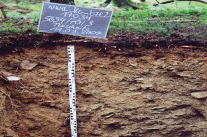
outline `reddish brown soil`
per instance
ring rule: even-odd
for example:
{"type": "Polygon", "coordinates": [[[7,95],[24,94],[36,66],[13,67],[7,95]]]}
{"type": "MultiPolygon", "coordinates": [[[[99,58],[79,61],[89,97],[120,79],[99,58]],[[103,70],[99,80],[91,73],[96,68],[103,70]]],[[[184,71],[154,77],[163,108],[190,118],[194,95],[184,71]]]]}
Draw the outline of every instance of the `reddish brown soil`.
{"type": "MultiPolygon", "coordinates": [[[[207,52],[203,49],[196,49],[180,48],[178,44],[162,46],[151,44],[155,48],[139,48],[134,43],[128,49],[125,42],[121,47],[121,43],[107,46],[102,43],[93,42],[89,42],[88,46],[75,42],[76,75],[77,110],[78,128],[78,136],[83,137],[165,137],[207,137],[207,102],[206,98],[198,99],[191,96],[191,92],[198,92],[207,91],[207,52]]],[[[5,137],[11,136],[16,137],[70,137],[70,123],[69,118],[68,83],[67,48],[65,43],[55,42],[53,38],[53,44],[50,49],[49,46],[52,42],[48,41],[48,45],[40,45],[40,47],[32,48],[24,45],[22,49],[17,45],[4,45],[1,51],[0,60],[0,69],[14,74],[20,77],[22,85],[18,82],[10,82],[0,79],[0,89],[11,96],[11,100],[6,96],[0,93],[0,136],[5,137]],[[38,66],[29,71],[20,69],[19,63],[24,60],[29,60],[38,63],[38,66]],[[9,53],[4,51],[14,51],[9,53]]],[[[45,38],[41,43],[47,43],[45,38]]],[[[18,41],[18,39],[13,39],[13,41],[18,41]]]]}

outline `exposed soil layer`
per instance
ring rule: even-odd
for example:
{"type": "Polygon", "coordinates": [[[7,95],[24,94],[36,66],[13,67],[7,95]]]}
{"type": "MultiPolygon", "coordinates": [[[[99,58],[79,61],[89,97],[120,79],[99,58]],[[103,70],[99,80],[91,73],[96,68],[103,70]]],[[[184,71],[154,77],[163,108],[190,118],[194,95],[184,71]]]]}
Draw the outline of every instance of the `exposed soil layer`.
{"type": "Polygon", "coordinates": [[[34,47],[38,49],[40,47],[45,47],[52,48],[57,45],[67,45],[74,44],[83,45],[91,47],[97,47],[101,49],[116,49],[119,51],[123,51],[124,47],[126,49],[136,49],[141,47],[150,48],[176,48],[182,46],[193,46],[192,49],[195,48],[199,48],[205,50],[207,50],[207,40],[205,39],[193,38],[183,39],[183,37],[178,35],[179,36],[169,37],[161,37],[154,34],[146,34],[140,35],[133,33],[114,34],[114,35],[109,37],[106,39],[88,38],[76,36],[68,35],[62,35],[58,33],[47,34],[43,33],[38,34],[32,33],[32,30],[28,30],[23,34],[0,35],[0,53],[3,54],[10,52],[21,52],[22,47],[23,48],[29,48],[34,47]]]}
{"type": "Polygon", "coordinates": [[[68,69],[67,44],[75,44],[76,79],[76,83],[78,136],[83,137],[159,137],[207,137],[207,101],[205,97],[199,99],[192,96],[191,93],[207,91],[207,53],[205,49],[205,41],[192,40],[180,41],[179,38],[164,39],[141,39],[141,36],[131,36],[127,34],[116,36],[107,40],[88,39],[77,37],[68,37],[57,34],[46,34],[38,36],[23,35],[4,36],[1,40],[0,69],[14,74],[21,78],[20,82],[9,82],[0,78],[0,90],[11,96],[11,99],[4,94],[0,94],[0,136],[27,137],[70,137],[70,132],[68,83],[68,69]],[[29,60],[38,64],[36,67],[29,71],[20,68],[19,65],[22,60],[29,60]],[[189,45],[194,47],[188,48],[181,48],[182,45],[189,45]]]}

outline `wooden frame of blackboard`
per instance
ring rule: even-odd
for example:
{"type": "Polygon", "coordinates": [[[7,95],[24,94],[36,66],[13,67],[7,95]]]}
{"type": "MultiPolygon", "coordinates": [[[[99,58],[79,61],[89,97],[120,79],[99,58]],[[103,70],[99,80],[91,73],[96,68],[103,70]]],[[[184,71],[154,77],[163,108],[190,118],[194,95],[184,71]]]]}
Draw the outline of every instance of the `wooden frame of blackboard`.
{"type": "Polygon", "coordinates": [[[78,6],[62,4],[49,2],[43,2],[37,31],[40,32],[53,33],[57,32],[61,34],[66,34],[80,36],[88,37],[101,38],[106,38],[113,12],[112,10],[101,9],[97,8],[91,8],[78,6]]]}

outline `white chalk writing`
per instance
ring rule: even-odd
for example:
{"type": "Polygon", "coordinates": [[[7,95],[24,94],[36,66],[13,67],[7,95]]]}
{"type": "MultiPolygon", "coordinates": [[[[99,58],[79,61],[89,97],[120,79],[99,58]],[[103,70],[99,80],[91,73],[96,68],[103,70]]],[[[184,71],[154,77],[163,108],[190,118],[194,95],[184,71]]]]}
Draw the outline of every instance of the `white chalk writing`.
{"type": "Polygon", "coordinates": [[[88,8],[84,8],[73,6],[68,6],[52,4],[48,4],[45,10],[45,11],[49,12],[43,16],[42,21],[43,24],[48,24],[48,29],[53,32],[57,32],[63,34],[71,34],[83,36],[87,35],[101,37],[105,36],[106,31],[108,26],[107,25],[108,21],[106,20],[109,20],[111,16],[111,11],[105,10],[92,9],[88,8]],[[101,24],[105,23],[104,24],[104,25],[101,24]]]}
{"type": "Polygon", "coordinates": [[[57,6],[53,6],[49,5],[49,9],[54,10],[68,11],[66,9],[66,7],[57,6]]]}

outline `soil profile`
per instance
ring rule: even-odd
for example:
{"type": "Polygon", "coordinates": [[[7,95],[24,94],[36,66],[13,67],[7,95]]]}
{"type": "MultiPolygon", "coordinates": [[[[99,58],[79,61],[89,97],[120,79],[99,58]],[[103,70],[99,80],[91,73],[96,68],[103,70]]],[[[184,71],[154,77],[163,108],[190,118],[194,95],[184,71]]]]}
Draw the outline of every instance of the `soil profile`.
{"type": "Polygon", "coordinates": [[[74,37],[69,40],[58,39],[54,37],[43,36],[33,39],[29,36],[25,37],[24,46],[20,49],[18,45],[22,38],[21,36],[12,36],[18,38],[18,40],[8,36],[1,40],[2,47],[0,57],[0,70],[12,73],[20,78],[20,82],[10,82],[0,77],[0,90],[7,94],[0,94],[0,136],[5,137],[71,137],[70,133],[68,79],[68,69],[67,44],[62,44],[69,41],[75,45],[76,80],[77,112],[78,136],[83,137],[171,137],[203,137],[207,136],[207,102],[206,98],[207,86],[207,52],[202,48],[196,47],[195,42],[191,48],[181,47],[182,40],[172,45],[161,42],[156,45],[154,42],[141,39],[133,42],[129,48],[126,48],[126,40],[121,41],[122,36],[117,37],[113,45],[108,46],[106,43],[95,40],[86,43],[86,39],[79,41],[74,37]],[[20,64],[24,59],[39,64],[31,70],[21,69],[20,64]],[[42,43],[42,47],[34,46],[29,47],[25,45],[38,42],[42,43]],[[9,41],[15,43],[15,45],[10,45],[9,41]],[[140,43],[147,45],[139,47],[140,43]],[[199,97],[194,94],[199,94],[199,97]]]}

